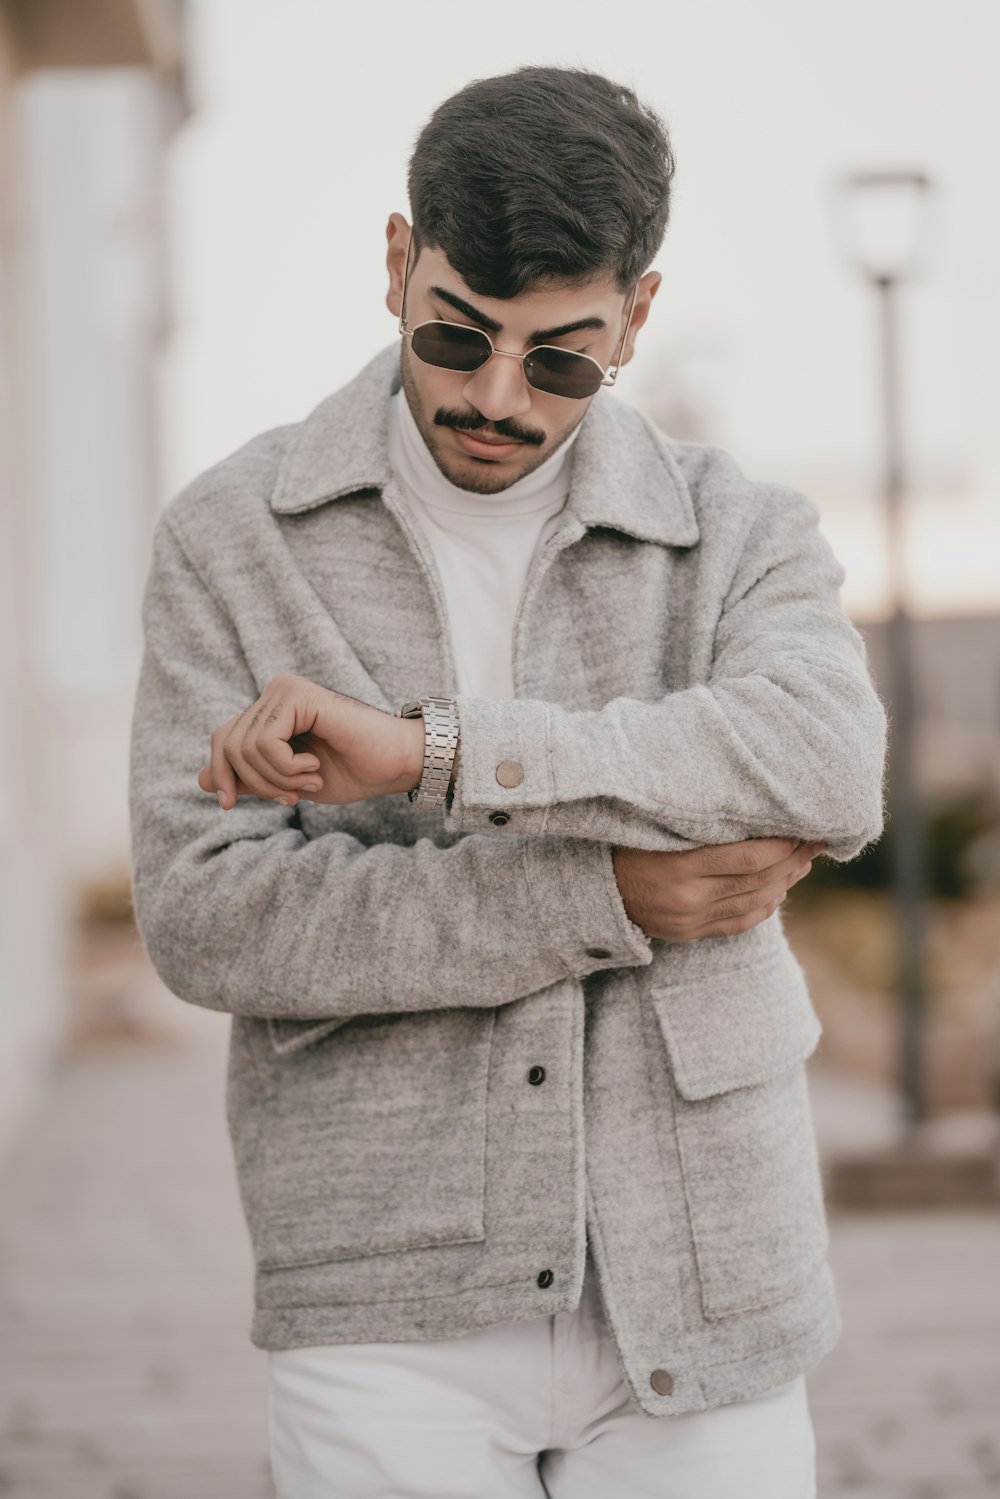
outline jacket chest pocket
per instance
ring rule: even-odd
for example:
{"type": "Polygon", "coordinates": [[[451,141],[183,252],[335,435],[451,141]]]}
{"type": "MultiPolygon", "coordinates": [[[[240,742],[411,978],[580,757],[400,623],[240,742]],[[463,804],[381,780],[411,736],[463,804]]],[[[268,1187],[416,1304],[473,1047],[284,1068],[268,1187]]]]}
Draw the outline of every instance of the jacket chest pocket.
{"type": "Polygon", "coordinates": [[[664,1039],[675,1090],[675,1126],[682,1174],[705,1317],[721,1319],[794,1296],[825,1257],[830,1244],[805,1065],[822,1032],[801,968],[789,949],[768,956],[754,966],[655,988],[651,995],[664,1039]]]}
{"type": "Polygon", "coordinates": [[[257,1267],[265,1270],[436,1245],[481,1241],[484,1237],[486,1113],[490,1053],[495,1019],[494,1009],[461,1008],[432,1012],[362,1016],[340,1021],[269,1021],[273,1077],[259,1147],[247,1169],[245,1196],[257,1267]]]}

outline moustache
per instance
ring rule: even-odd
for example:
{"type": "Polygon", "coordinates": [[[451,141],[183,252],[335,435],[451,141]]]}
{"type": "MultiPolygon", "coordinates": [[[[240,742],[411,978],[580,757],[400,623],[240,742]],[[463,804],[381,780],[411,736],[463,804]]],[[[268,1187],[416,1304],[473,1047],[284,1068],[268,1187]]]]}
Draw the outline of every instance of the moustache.
{"type": "Polygon", "coordinates": [[[535,446],[541,446],[546,441],[546,434],[533,429],[524,427],[512,419],[504,419],[491,423],[478,412],[469,413],[450,411],[445,408],[438,408],[434,416],[434,425],[474,432],[489,425],[491,430],[489,435],[496,435],[505,439],[535,446]]]}

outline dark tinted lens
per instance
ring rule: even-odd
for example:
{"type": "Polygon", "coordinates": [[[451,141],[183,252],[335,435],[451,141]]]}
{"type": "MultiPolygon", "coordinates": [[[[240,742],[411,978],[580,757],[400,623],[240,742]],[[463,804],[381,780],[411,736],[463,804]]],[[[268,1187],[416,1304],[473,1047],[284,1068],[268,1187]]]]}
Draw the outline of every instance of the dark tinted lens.
{"type": "Polygon", "coordinates": [[[413,329],[411,341],[414,354],[423,361],[431,365],[457,371],[470,372],[477,370],[488,360],[492,352],[491,344],[485,334],[478,330],[444,322],[430,322],[413,329]]]}
{"type": "Polygon", "coordinates": [[[525,356],[524,367],[526,379],[534,387],[545,392],[573,398],[583,398],[594,394],[602,384],[603,374],[598,365],[587,357],[551,346],[540,346],[525,356]]]}

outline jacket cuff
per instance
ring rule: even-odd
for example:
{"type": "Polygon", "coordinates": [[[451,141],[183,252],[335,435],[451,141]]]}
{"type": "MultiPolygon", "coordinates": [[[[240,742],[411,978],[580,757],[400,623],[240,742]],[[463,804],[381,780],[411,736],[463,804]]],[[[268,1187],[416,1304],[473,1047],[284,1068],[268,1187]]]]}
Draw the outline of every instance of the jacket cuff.
{"type": "Polygon", "coordinates": [[[489,831],[492,827],[509,826],[512,833],[543,834],[550,806],[557,800],[549,746],[549,713],[546,701],[527,699],[495,699],[461,696],[456,699],[460,726],[459,768],[450,803],[444,810],[444,828],[450,832],[489,831]],[[516,785],[503,784],[519,774],[516,785]],[[499,821],[490,814],[503,814],[499,821]]]}
{"type": "Polygon", "coordinates": [[[610,844],[589,839],[525,839],[523,850],[528,887],[539,921],[569,973],[577,978],[602,969],[651,964],[653,956],[652,941],[627,914],[615,877],[610,844]]]}

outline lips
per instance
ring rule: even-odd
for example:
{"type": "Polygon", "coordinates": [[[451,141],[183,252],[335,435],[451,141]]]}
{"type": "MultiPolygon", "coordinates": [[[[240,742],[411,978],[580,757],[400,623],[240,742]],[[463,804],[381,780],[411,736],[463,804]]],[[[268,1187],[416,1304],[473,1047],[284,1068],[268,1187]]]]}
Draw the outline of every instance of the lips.
{"type": "Polygon", "coordinates": [[[475,456],[497,460],[517,451],[523,444],[519,442],[495,436],[488,437],[455,428],[452,428],[455,439],[465,451],[475,456]]]}

